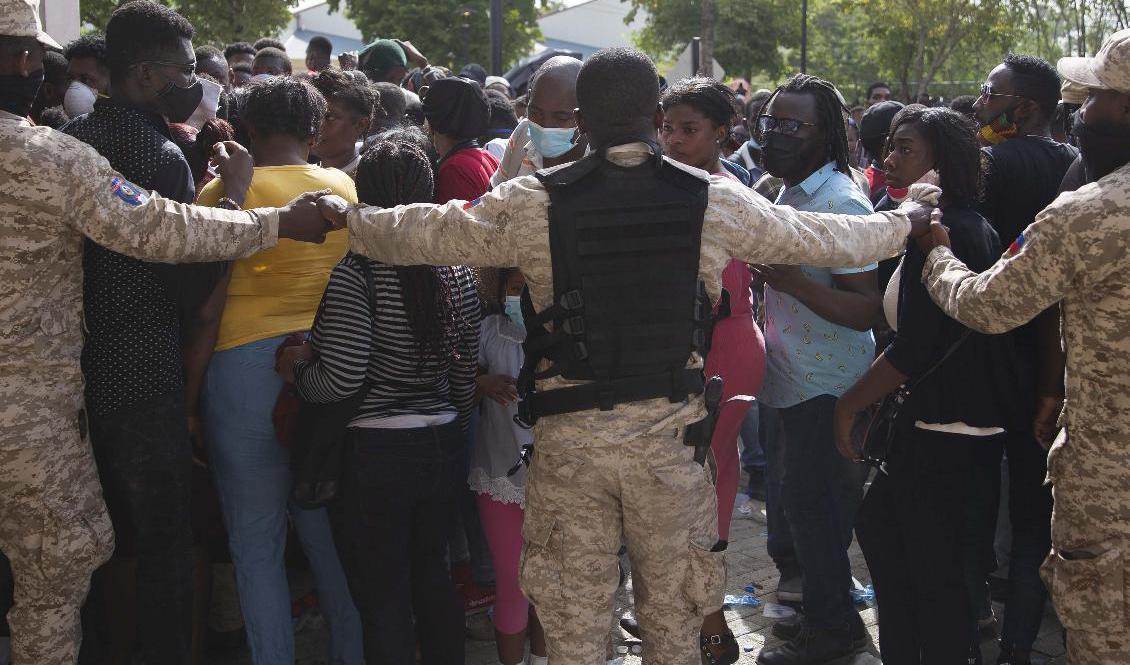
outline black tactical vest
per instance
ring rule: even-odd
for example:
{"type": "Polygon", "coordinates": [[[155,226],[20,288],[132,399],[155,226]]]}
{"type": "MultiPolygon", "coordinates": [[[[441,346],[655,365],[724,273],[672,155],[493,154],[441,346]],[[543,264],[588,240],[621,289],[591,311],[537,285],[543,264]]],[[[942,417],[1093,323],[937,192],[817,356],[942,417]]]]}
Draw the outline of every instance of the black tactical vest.
{"type": "Polygon", "coordinates": [[[614,165],[601,151],[569,165],[537,172],[537,176],[550,195],[549,228],[555,305],[535,314],[527,293],[523,303],[527,332],[526,363],[518,385],[523,395],[519,418],[530,426],[540,416],[598,408],[608,410],[617,404],[664,397],[676,402],[703,391],[702,371],[685,369],[691,352],[706,345],[711,308],[698,277],[701,236],[709,182],[703,175],[664,158],[654,145],[655,155],[636,167],[614,165]],[[537,392],[533,381],[559,375],[567,379],[592,381],[584,385],[537,392]],[[543,358],[553,363],[547,371],[534,372],[543,358]],[[552,322],[551,331],[542,326],[552,322]]]}

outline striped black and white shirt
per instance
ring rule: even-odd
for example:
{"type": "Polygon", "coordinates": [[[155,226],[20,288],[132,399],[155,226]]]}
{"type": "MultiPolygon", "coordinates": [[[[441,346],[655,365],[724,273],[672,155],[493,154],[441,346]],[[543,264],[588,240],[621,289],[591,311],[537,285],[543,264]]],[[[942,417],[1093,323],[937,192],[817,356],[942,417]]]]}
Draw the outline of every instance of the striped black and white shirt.
{"type": "Polygon", "coordinates": [[[463,430],[467,431],[474,396],[481,306],[470,269],[456,266],[447,278],[459,333],[452,357],[438,357],[433,351],[421,358],[422,351],[412,332],[405,308],[400,281],[394,267],[350,253],[333,270],[325,293],[323,306],[314,324],[310,340],[316,355],[312,361],[295,363],[295,376],[298,393],[307,402],[324,403],[342,400],[356,393],[367,379],[369,388],[366,398],[350,425],[362,427],[411,427],[448,422],[457,417],[463,430]],[[369,296],[358,261],[368,261],[373,276],[374,312],[370,314],[369,296]]]}

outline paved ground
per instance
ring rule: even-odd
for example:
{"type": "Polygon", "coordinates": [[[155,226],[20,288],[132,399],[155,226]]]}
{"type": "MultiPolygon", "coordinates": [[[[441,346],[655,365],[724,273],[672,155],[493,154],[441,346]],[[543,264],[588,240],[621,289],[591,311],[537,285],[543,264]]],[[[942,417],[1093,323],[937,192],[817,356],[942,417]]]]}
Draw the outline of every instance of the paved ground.
{"type": "MultiPolygon", "coordinates": [[[[765,527],[755,510],[755,517],[741,517],[736,511],[726,558],[728,575],[727,594],[745,595],[745,586],[752,584],[757,587],[755,594],[764,604],[760,607],[736,607],[725,611],[728,624],[742,646],[741,665],[752,665],[761,649],[780,643],[770,632],[773,620],[764,616],[765,604],[775,602],[774,591],[779,576],[765,549],[765,527]]],[[[497,662],[489,620],[484,613],[468,617],[467,665],[492,665],[497,662]]],[[[1046,665],[1062,665],[1064,661],[1060,626],[1049,605],[1035,649],[1046,665]]],[[[316,625],[299,633],[297,639],[298,665],[322,665],[327,663],[325,647],[326,639],[324,627],[316,625]]],[[[839,661],[838,665],[862,665],[876,663],[878,632],[876,613],[873,606],[859,607],[873,641],[867,652],[839,661]]],[[[623,665],[638,665],[642,660],[631,652],[631,638],[622,634],[618,627],[612,630],[613,647],[629,647],[623,665]]],[[[250,665],[249,655],[243,651],[210,658],[209,662],[215,665],[250,665]]],[[[862,555],[857,546],[852,546],[851,559],[855,577],[866,585],[870,580],[862,555]]],[[[986,665],[996,663],[997,649],[991,641],[985,641],[982,646],[986,665]]],[[[623,612],[627,594],[622,592],[617,600],[617,615],[623,612]]],[[[308,588],[308,582],[299,577],[294,584],[296,592],[308,588]]],[[[994,602],[994,609],[998,617],[1002,616],[1003,606],[994,602]]]]}

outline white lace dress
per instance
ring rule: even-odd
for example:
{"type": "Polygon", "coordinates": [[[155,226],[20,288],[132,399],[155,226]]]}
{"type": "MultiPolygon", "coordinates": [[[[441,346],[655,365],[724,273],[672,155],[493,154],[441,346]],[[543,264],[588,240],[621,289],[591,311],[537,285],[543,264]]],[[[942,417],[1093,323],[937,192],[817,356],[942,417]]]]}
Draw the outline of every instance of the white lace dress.
{"type": "MultiPolygon", "coordinates": [[[[510,503],[524,506],[527,471],[523,465],[514,476],[507,476],[507,472],[517,463],[522,446],[533,441],[532,432],[517,425],[513,419],[517,412],[516,404],[503,406],[490,399],[483,399],[479,405],[480,415],[470,456],[469,487],[474,492],[489,495],[491,499],[500,503],[510,503]]],[[[517,377],[524,360],[522,346],[525,336],[524,330],[510,321],[505,315],[495,314],[482,319],[480,331],[479,364],[490,374],[501,374],[517,377]]]]}

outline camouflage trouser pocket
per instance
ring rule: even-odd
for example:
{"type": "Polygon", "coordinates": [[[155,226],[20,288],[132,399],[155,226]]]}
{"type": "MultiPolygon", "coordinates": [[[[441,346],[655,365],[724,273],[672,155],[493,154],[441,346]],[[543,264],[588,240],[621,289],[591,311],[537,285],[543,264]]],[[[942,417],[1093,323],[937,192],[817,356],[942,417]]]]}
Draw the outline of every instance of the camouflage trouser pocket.
{"type": "Polygon", "coordinates": [[[1047,584],[1062,625],[1069,630],[1096,631],[1100,632],[1125,630],[1125,564],[1120,550],[1107,543],[1068,551],[1053,549],[1043,564],[1041,572],[1047,584]]]}
{"type": "Polygon", "coordinates": [[[686,568],[686,579],[684,583],[684,591],[690,604],[702,614],[708,614],[721,608],[723,603],[725,576],[724,553],[710,551],[710,547],[705,547],[692,541],[688,548],[688,564],[686,568]]]}
{"type": "Polygon", "coordinates": [[[526,510],[522,530],[524,544],[519,569],[519,580],[522,591],[536,608],[551,594],[560,593],[562,589],[562,573],[560,561],[560,553],[551,548],[551,539],[557,521],[550,515],[543,515],[526,510]]]}
{"type": "Polygon", "coordinates": [[[96,568],[109,559],[114,549],[114,533],[105,505],[100,496],[74,502],[86,507],[80,509],[72,506],[66,497],[55,497],[47,494],[42,497],[45,510],[45,517],[41,526],[38,568],[47,589],[64,599],[85,594],[90,576],[96,568]]]}

